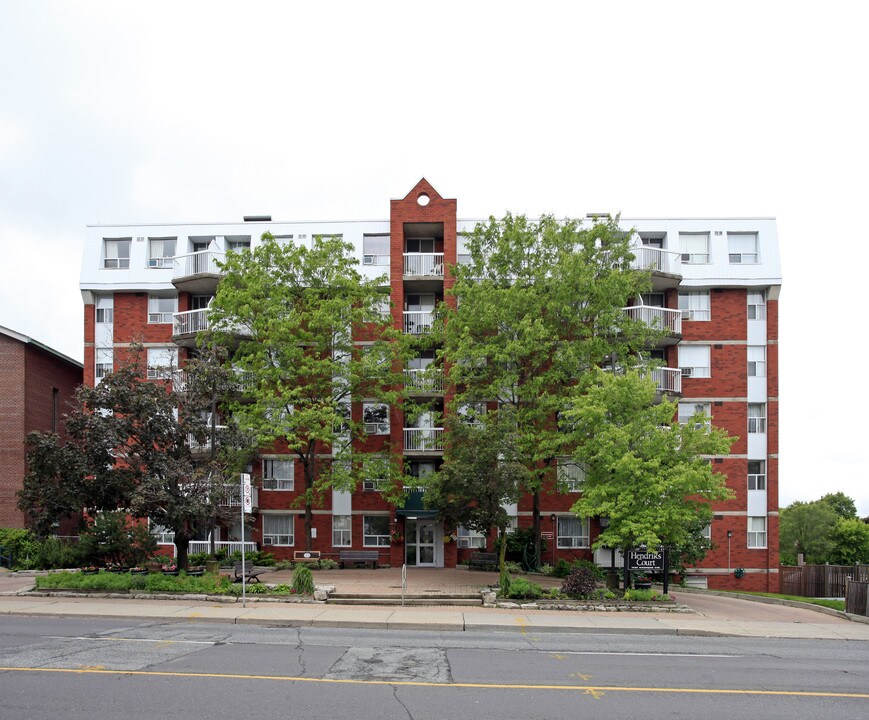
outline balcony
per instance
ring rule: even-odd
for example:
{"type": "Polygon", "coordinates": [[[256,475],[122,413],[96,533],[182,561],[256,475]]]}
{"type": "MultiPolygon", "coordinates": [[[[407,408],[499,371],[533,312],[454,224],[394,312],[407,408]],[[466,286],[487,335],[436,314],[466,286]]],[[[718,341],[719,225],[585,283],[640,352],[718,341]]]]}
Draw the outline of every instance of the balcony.
{"type": "Polygon", "coordinates": [[[404,332],[407,334],[419,335],[429,333],[433,324],[435,317],[434,308],[427,310],[404,311],[404,332]]]}
{"type": "Polygon", "coordinates": [[[631,262],[631,268],[639,270],[650,270],[652,274],[651,278],[654,292],[678,286],[682,276],[681,264],[683,260],[678,252],[664,250],[660,248],[642,245],[631,248],[634,258],[631,262]]]}
{"type": "Polygon", "coordinates": [[[664,332],[667,336],[659,341],[659,345],[675,344],[682,336],[682,314],[681,310],[652,306],[641,305],[627,307],[623,309],[631,319],[643,322],[650,327],[664,332]]]}
{"type": "MultiPolygon", "coordinates": [[[[203,455],[211,452],[212,446],[209,427],[209,432],[203,440],[199,441],[193,433],[187,435],[187,443],[190,448],[192,454],[197,455],[203,455]]],[[[216,425],[214,428],[217,436],[215,439],[215,448],[219,443],[219,434],[227,429],[227,425],[216,425]]]]}
{"type": "Polygon", "coordinates": [[[217,264],[218,261],[224,261],[225,253],[209,250],[205,250],[185,255],[175,256],[173,264],[173,283],[178,290],[195,294],[213,294],[222,273],[217,264]]]}
{"type": "Polygon", "coordinates": [[[250,337],[250,328],[244,325],[234,325],[230,327],[213,327],[209,319],[209,308],[173,313],[173,341],[180,346],[189,347],[195,347],[197,342],[197,333],[212,329],[230,332],[238,337],[250,337]]]}
{"type": "MultiPolygon", "coordinates": [[[[246,373],[236,370],[235,373],[235,378],[231,383],[229,390],[234,393],[240,394],[252,388],[254,383],[254,377],[253,373],[246,373]]],[[[189,373],[185,370],[177,370],[172,373],[171,377],[174,389],[179,392],[186,393],[189,386],[189,373]]]]}
{"type": "Polygon", "coordinates": [[[404,253],[404,276],[426,278],[443,278],[444,274],[444,253],[404,253]]]}
{"type": "Polygon", "coordinates": [[[404,446],[405,452],[421,452],[425,453],[436,452],[442,452],[444,448],[443,441],[443,428],[429,427],[421,428],[404,428],[404,446]]]}
{"type": "Polygon", "coordinates": [[[415,369],[406,368],[404,371],[405,377],[405,386],[409,393],[418,395],[435,394],[442,394],[444,386],[443,370],[439,368],[415,369]]]}
{"type": "Polygon", "coordinates": [[[682,374],[680,369],[676,368],[662,367],[652,369],[648,372],[656,384],[656,388],[659,393],[682,394],[681,383],[682,374]]]}

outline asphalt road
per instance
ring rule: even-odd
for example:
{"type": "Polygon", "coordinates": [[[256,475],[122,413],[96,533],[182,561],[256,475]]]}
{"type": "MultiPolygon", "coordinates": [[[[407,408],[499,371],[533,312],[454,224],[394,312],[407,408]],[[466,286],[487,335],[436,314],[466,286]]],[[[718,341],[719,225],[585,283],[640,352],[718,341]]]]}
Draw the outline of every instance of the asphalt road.
{"type": "Polygon", "coordinates": [[[737,720],[743,718],[869,718],[869,642],[854,641],[535,633],[450,633],[301,628],[274,628],[204,623],[188,624],[97,619],[0,617],[0,718],[42,720],[192,718],[360,718],[417,720],[451,718],[692,718],[737,720]]]}

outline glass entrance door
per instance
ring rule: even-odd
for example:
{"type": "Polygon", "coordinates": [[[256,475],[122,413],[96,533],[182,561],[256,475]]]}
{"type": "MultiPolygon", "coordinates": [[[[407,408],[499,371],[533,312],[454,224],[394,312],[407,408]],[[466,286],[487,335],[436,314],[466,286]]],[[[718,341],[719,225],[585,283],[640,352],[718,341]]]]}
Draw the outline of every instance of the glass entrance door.
{"type": "Polygon", "coordinates": [[[436,520],[413,520],[407,519],[406,524],[406,534],[405,553],[407,566],[423,566],[434,567],[436,563],[436,520]]]}

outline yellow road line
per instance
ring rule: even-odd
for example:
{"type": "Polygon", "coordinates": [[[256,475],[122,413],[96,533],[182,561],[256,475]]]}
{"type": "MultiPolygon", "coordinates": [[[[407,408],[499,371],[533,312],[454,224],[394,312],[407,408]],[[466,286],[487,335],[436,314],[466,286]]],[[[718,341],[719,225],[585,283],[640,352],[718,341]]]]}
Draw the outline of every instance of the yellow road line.
{"type": "Polygon", "coordinates": [[[88,668],[46,668],[0,667],[0,672],[29,672],[141,676],[216,679],[230,679],[310,683],[446,688],[518,690],[553,690],[581,692],[588,694],[611,692],[662,693],[811,697],[869,699],[869,693],[845,693],[818,691],[767,690],[724,688],[635,687],[629,686],[551,685],[488,683],[443,683],[418,681],[363,680],[241,674],[119,670],[88,668]]]}

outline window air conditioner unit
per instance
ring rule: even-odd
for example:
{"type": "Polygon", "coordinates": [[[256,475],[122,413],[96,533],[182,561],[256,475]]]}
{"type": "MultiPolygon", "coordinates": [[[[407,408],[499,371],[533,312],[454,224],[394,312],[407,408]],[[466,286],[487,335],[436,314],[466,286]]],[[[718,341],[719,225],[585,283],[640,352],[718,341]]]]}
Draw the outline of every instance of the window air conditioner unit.
{"type": "Polygon", "coordinates": [[[149,258],[148,263],[148,267],[150,268],[154,268],[161,267],[161,259],[159,258],[149,258]]]}
{"type": "Polygon", "coordinates": [[[374,255],[364,255],[363,258],[363,265],[374,265],[376,260],[376,256],[374,255]]]}
{"type": "Polygon", "coordinates": [[[150,379],[155,379],[159,377],[159,370],[155,368],[148,368],[147,371],[147,378],[150,379]]]}
{"type": "Polygon", "coordinates": [[[273,538],[272,538],[268,536],[264,536],[263,539],[263,545],[273,545],[273,538]]]}
{"type": "Polygon", "coordinates": [[[375,480],[363,480],[363,490],[370,491],[379,491],[379,481],[375,480]]]}
{"type": "Polygon", "coordinates": [[[689,378],[691,377],[693,372],[693,368],[691,367],[681,367],[680,370],[683,378],[689,378]]]}
{"type": "Polygon", "coordinates": [[[681,256],[681,260],[684,262],[690,262],[691,257],[690,253],[682,253],[681,256]]]}
{"type": "Polygon", "coordinates": [[[389,423],[365,423],[364,427],[366,434],[389,434],[389,423]]]}
{"type": "Polygon", "coordinates": [[[692,319],[691,314],[691,310],[687,309],[683,309],[682,311],[681,309],[681,316],[682,320],[690,320],[692,319]]]}
{"type": "Polygon", "coordinates": [[[149,313],[148,318],[148,323],[160,323],[162,320],[162,313],[149,313]]]}

